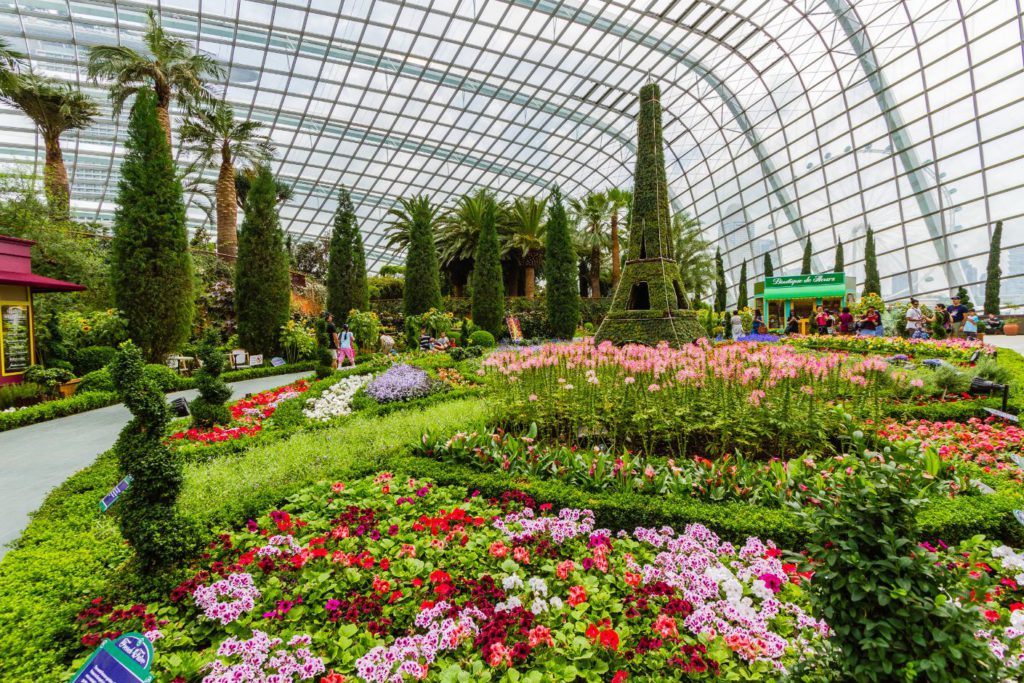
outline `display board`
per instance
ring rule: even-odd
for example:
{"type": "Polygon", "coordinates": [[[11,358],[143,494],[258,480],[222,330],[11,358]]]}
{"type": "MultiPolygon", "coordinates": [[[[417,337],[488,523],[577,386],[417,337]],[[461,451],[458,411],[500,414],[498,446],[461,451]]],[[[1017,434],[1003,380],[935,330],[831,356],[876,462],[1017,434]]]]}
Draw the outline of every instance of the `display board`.
{"type": "Polygon", "coordinates": [[[6,303],[0,304],[0,339],[2,339],[2,365],[0,371],[4,376],[22,373],[32,365],[32,337],[30,304],[26,302],[20,303],[6,303]]]}

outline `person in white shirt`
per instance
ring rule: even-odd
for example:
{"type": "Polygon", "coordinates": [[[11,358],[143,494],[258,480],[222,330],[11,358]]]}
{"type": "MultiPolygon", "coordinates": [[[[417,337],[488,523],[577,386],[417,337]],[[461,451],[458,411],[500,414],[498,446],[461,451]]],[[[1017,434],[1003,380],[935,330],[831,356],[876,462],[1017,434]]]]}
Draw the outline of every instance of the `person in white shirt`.
{"type": "Polygon", "coordinates": [[[907,310],[905,317],[907,322],[906,327],[912,338],[917,339],[928,339],[927,325],[933,320],[926,316],[920,309],[919,301],[911,298],[910,306],[907,310]]]}

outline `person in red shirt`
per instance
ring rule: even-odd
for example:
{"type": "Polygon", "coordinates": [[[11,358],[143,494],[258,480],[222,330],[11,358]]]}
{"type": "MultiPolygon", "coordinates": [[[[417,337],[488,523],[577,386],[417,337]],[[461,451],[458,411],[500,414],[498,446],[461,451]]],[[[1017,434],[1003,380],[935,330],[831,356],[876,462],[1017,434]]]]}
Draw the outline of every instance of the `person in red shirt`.
{"type": "Polygon", "coordinates": [[[818,306],[815,318],[815,323],[818,329],[818,334],[824,335],[828,334],[829,319],[829,315],[822,306],[818,306]]]}
{"type": "Polygon", "coordinates": [[[839,333],[843,335],[851,334],[854,318],[848,307],[844,307],[839,317],[839,333]]]}

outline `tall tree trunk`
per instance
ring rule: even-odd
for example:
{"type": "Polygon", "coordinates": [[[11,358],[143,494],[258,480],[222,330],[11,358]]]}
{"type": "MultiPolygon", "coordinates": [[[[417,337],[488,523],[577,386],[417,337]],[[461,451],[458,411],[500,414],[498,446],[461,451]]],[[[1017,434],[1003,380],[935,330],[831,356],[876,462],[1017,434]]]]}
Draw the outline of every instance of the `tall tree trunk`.
{"type": "Polygon", "coordinates": [[[590,298],[595,299],[600,298],[600,260],[601,256],[599,247],[595,246],[592,250],[590,258],[590,298]]]}
{"type": "Polygon", "coordinates": [[[234,164],[230,161],[230,156],[226,152],[221,155],[228,158],[222,158],[217,185],[217,200],[216,204],[217,224],[217,254],[222,258],[234,259],[237,254],[237,207],[234,164]]]}
{"type": "Polygon", "coordinates": [[[618,211],[616,210],[611,212],[611,256],[612,260],[611,269],[611,283],[613,292],[620,280],[620,252],[618,226],[618,211]]]}
{"type": "Polygon", "coordinates": [[[515,297],[519,296],[518,287],[518,266],[514,261],[508,264],[508,273],[506,291],[506,296],[511,297],[515,297]]]}
{"type": "Polygon", "coordinates": [[[157,96],[157,102],[156,113],[159,124],[165,133],[169,152],[173,159],[173,151],[171,129],[171,119],[169,111],[171,96],[171,92],[169,88],[158,82],[155,85],[155,92],[157,96]]]}
{"type": "Polygon", "coordinates": [[[528,300],[534,298],[535,292],[535,267],[532,265],[525,265],[525,296],[528,300]]]}
{"type": "Polygon", "coordinates": [[[68,218],[70,214],[69,202],[70,190],[69,181],[60,145],[59,136],[44,137],[45,151],[44,186],[51,215],[55,218],[68,218]]]}
{"type": "Polygon", "coordinates": [[[457,298],[461,298],[463,295],[463,282],[453,281],[452,286],[453,297],[457,298]]]}

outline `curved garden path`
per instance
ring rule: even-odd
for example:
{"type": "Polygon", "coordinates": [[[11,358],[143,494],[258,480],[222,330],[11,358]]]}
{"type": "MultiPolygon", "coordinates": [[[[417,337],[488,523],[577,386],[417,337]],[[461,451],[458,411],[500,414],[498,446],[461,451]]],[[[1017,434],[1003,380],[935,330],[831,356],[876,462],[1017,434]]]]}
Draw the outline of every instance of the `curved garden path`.
{"type": "MultiPolygon", "coordinates": [[[[6,554],[8,544],[17,539],[29,521],[29,514],[41,505],[48,492],[78,470],[91,464],[99,454],[107,450],[114,444],[121,429],[131,417],[124,405],[118,404],[0,433],[0,559],[6,554]]],[[[307,372],[268,377],[231,383],[234,399],[287,384],[311,374],[307,372]]],[[[196,395],[195,389],[166,395],[168,400],[183,396],[190,399],[196,395]]]]}

